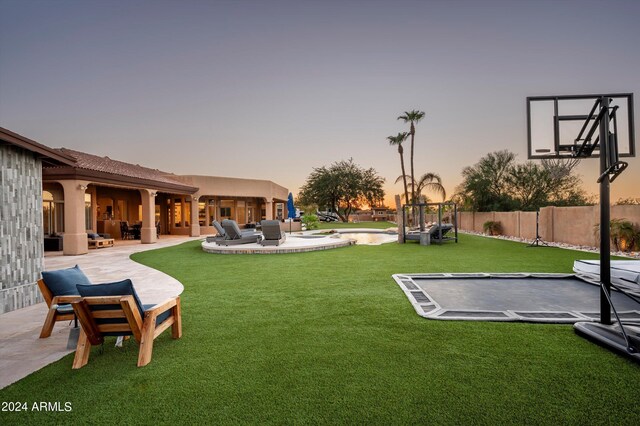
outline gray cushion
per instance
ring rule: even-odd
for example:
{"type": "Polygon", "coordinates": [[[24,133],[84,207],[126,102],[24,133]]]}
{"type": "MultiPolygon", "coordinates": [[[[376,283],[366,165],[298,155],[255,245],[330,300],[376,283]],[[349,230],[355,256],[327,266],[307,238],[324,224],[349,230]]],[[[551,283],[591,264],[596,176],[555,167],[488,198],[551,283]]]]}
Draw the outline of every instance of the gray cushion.
{"type": "Polygon", "coordinates": [[[62,305],[58,305],[57,309],[56,307],[56,312],[60,314],[71,314],[74,312],[71,304],[64,304],[62,305]]]}
{"type": "Polygon", "coordinates": [[[64,296],[79,295],[76,285],[92,285],[89,280],[79,267],[77,264],[75,267],[71,268],[53,271],[42,271],[42,277],[45,284],[54,296],[64,296]]]}
{"type": "MultiPolygon", "coordinates": [[[[168,310],[162,313],[156,317],[156,325],[159,325],[169,317],[171,313],[171,309],[168,309],[168,310]]],[[[145,312],[155,306],[154,304],[146,304],[142,306],[144,307],[145,312]]]]}

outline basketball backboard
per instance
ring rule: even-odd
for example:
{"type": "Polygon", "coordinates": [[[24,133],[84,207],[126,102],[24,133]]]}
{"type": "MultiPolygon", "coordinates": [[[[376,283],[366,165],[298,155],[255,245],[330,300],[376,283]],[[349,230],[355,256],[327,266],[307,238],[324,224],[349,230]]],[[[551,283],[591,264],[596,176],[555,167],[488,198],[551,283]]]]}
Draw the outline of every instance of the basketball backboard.
{"type": "Polygon", "coordinates": [[[597,129],[597,119],[601,109],[601,100],[605,98],[609,99],[609,114],[611,118],[608,130],[616,135],[619,157],[634,157],[635,153],[633,94],[608,94],[544,96],[527,97],[528,159],[545,159],[569,157],[597,157],[599,153],[599,133],[597,129]]]}

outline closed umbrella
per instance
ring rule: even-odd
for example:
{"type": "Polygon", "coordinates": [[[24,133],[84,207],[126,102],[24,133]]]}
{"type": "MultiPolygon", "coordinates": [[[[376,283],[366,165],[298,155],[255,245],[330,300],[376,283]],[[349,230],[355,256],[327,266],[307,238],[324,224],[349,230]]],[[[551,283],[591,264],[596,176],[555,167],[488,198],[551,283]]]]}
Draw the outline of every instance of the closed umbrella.
{"type": "Polygon", "coordinates": [[[296,214],[293,197],[292,193],[290,192],[288,196],[287,205],[288,215],[290,226],[290,235],[292,231],[292,225],[293,220],[296,216],[296,214]]]}

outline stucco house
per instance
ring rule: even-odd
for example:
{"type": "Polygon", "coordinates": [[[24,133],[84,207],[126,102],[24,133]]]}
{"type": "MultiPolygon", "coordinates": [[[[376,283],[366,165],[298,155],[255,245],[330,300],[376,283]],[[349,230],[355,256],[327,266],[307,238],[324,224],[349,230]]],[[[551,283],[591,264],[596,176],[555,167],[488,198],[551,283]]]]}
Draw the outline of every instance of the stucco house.
{"type": "Polygon", "coordinates": [[[140,244],[156,243],[158,235],[166,234],[198,236],[215,232],[211,224],[213,220],[234,219],[241,225],[250,225],[261,220],[286,217],[286,203],[288,189],[267,180],[192,175],[182,176],[138,165],[65,148],[54,149],[0,127],[1,200],[0,213],[0,314],[41,301],[36,284],[43,267],[45,239],[60,238],[64,255],[77,255],[88,253],[88,233],[106,233],[117,241],[121,238],[121,223],[138,224],[140,244]]]}

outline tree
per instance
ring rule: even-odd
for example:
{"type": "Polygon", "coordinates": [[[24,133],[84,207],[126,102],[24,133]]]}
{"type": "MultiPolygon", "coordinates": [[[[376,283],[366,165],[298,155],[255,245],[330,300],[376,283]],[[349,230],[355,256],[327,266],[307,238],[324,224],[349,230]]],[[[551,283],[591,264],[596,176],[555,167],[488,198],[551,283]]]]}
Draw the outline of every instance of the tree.
{"type": "MultiPolygon", "coordinates": [[[[424,173],[417,182],[414,183],[416,190],[416,203],[420,200],[423,195],[423,190],[430,190],[435,192],[442,196],[443,202],[446,198],[446,192],[439,175],[434,173],[424,173]]],[[[409,179],[412,177],[404,175],[405,176],[399,176],[394,183],[398,183],[402,179],[409,179]]]]}
{"type": "Polygon", "coordinates": [[[554,180],[548,170],[531,162],[523,164],[516,164],[511,166],[507,174],[506,181],[510,189],[511,196],[517,203],[519,209],[524,210],[532,210],[541,205],[547,204],[551,190],[554,186],[554,180]]]}
{"type": "Polygon", "coordinates": [[[425,114],[423,111],[413,110],[411,111],[405,111],[403,115],[400,116],[396,119],[402,120],[406,123],[410,123],[410,129],[409,133],[411,136],[410,161],[411,174],[412,184],[412,199],[415,200],[415,185],[414,160],[414,146],[415,130],[415,126],[418,122],[424,118],[425,114]]]}
{"type": "Polygon", "coordinates": [[[581,187],[581,182],[579,177],[572,173],[576,163],[572,161],[545,161],[541,165],[531,162],[520,164],[515,163],[515,154],[505,150],[486,154],[475,166],[467,167],[463,170],[463,182],[458,188],[454,199],[465,207],[477,211],[536,210],[541,207],[551,205],[559,206],[588,204],[589,201],[581,187]]]}
{"type": "Polygon", "coordinates": [[[508,193],[508,186],[506,181],[509,169],[513,165],[516,155],[506,150],[502,150],[488,154],[473,166],[465,167],[462,172],[463,178],[463,182],[457,189],[458,194],[465,204],[475,211],[492,211],[511,210],[513,206],[508,193]]]}
{"type": "MultiPolygon", "coordinates": [[[[386,138],[392,146],[397,146],[401,164],[402,176],[404,183],[404,187],[405,203],[409,203],[408,192],[407,179],[404,162],[403,152],[403,148],[402,143],[408,138],[408,133],[402,132],[395,136],[390,136],[386,138]]],[[[396,179],[396,184],[398,181],[396,179]]]]}
{"type": "Polygon", "coordinates": [[[382,202],[385,194],[383,188],[384,180],[373,168],[365,169],[353,162],[353,158],[346,161],[335,162],[328,167],[314,168],[300,191],[299,198],[303,204],[315,204],[319,206],[327,206],[333,211],[337,213],[343,222],[347,222],[352,211],[359,208],[364,204],[374,206],[382,202]]]}

